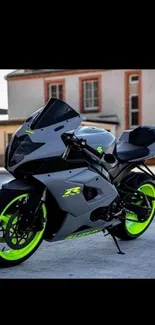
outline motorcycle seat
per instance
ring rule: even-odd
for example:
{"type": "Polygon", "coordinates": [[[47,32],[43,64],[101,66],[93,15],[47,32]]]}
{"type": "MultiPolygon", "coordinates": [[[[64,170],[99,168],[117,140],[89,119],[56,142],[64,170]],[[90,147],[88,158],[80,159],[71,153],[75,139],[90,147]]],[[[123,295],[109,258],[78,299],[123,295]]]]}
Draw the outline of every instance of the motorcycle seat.
{"type": "Polygon", "coordinates": [[[155,142],[155,126],[139,126],[134,129],[130,131],[129,136],[129,143],[133,145],[142,147],[146,147],[150,145],[155,142]]]}
{"type": "Polygon", "coordinates": [[[143,157],[147,156],[149,153],[149,149],[146,147],[138,146],[140,147],[131,144],[127,142],[122,141],[118,141],[116,144],[115,150],[115,154],[116,158],[120,160],[125,162],[130,160],[142,158],[143,161],[143,157]]]}

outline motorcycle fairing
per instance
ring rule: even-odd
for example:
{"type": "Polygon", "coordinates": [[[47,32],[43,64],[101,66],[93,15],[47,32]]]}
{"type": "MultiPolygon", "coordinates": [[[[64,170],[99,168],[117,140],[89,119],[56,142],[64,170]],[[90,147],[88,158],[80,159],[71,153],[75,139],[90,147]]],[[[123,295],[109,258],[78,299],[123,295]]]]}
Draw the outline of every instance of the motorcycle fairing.
{"type": "Polygon", "coordinates": [[[20,166],[29,161],[34,161],[38,159],[44,159],[44,158],[60,156],[62,155],[66,148],[63,142],[61,137],[63,133],[70,131],[79,127],[83,119],[74,109],[64,102],[57,99],[51,98],[45,106],[46,107],[41,108],[36,112],[31,115],[24,123],[15,133],[12,138],[8,146],[7,152],[6,163],[6,167],[9,172],[12,173],[20,166]]]}

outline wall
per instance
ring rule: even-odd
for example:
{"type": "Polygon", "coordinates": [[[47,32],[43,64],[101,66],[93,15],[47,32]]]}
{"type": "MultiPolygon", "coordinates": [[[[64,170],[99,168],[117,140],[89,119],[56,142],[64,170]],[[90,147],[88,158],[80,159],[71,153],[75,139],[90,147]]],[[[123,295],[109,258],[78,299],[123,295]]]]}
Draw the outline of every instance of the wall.
{"type": "Polygon", "coordinates": [[[5,150],[7,143],[7,134],[9,133],[13,133],[21,126],[19,125],[15,125],[11,126],[7,125],[6,127],[6,125],[4,126],[0,125],[0,140],[1,138],[0,143],[0,166],[4,166],[4,158],[5,150]]]}
{"type": "Polygon", "coordinates": [[[149,125],[155,125],[155,70],[142,70],[142,124],[149,125]]]}
{"type": "Polygon", "coordinates": [[[28,80],[22,80],[8,81],[8,110],[9,118],[25,118],[29,115],[34,111],[41,107],[44,103],[44,90],[43,79],[32,79],[28,80]]]}
{"type": "Polygon", "coordinates": [[[33,112],[45,104],[44,87],[44,80],[54,80],[65,79],[66,82],[65,87],[65,101],[79,112],[79,77],[92,75],[96,75],[100,74],[103,75],[103,72],[99,73],[100,72],[89,72],[91,73],[74,75],[52,77],[40,78],[21,80],[11,80],[7,82],[8,86],[8,108],[9,118],[25,118],[33,112]]]}
{"type": "Polygon", "coordinates": [[[104,110],[104,115],[113,115],[111,114],[117,115],[120,123],[120,125],[117,129],[117,137],[119,136],[122,131],[123,133],[124,127],[124,71],[126,70],[110,70],[106,72],[105,71],[104,76],[102,82],[102,94],[103,98],[102,99],[104,110]]]}

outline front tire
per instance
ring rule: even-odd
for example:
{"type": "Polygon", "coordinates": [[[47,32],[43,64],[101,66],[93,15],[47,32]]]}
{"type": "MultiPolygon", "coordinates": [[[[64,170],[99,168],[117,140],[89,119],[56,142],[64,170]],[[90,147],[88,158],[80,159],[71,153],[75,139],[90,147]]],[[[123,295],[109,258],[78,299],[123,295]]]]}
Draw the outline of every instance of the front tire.
{"type": "MultiPolygon", "coordinates": [[[[133,221],[124,221],[114,229],[114,235],[118,238],[124,240],[132,240],[137,238],[143,234],[149,226],[151,223],[154,217],[155,213],[155,201],[152,201],[151,206],[152,204],[152,210],[150,214],[148,219],[142,223],[140,223],[133,221]]],[[[155,184],[150,176],[140,172],[131,172],[124,181],[123,183],[134,189],[139,190],[146,194],[154,197],[155,199],[155,184]]],[[[137,215],[133,213],[126,213],[126,217],[127,217],[134,220],[138,220],[137,215]]]]}
{"type": "MultiPolygon", "coordinates": [[[[47,213],[45,205],[43,203],[42,208],[42,212],[41,210],[43,221],[43,229],[35,234],[35,236],[31,242],[25,247],[17,250],[11,249],[10,248],[7,250],[3,248],[2,250],[0,247],[0,267],[10,267],[18,265],[22,263],[28,259],[38,248],[41,244],[43,240],[43,235],[45,230],[46,224],[46,217],[47,213]]],[[[12,215],[16,212],[17,208],[16,206],[20,200],[24,198],[29,197],[29,193],[25,193],[10,191],[0,190],[0,219],[1,227],[4,231],[11,216],[12,215]]],[[[6,246],[5,245],[5,235],[3,238],[1,235],[0,239],[1,243],[4,242],[3,246],[6,246]]]]}

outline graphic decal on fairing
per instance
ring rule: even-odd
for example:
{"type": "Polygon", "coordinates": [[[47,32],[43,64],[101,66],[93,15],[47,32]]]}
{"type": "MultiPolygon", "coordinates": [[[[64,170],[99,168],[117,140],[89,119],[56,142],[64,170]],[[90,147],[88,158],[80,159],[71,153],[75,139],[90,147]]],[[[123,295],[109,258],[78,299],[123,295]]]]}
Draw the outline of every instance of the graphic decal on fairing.
{"type": "Polygon", "coordinates": [[[100,153],[103,153],[104,150],[102,146],[98,146],[96,150],[100,153]]]}
{"type": "Polygon", "coordinates": [[[65,190],[63,196],[62,197],[64,198],[69,196],[78,195],[81,193],[81,188],[79,187],[73,187],[75,188],[70,188],[65,190]]]}
{"type": "Polygon", "coordinates": [[[69,235],[66,239],[71,239],[78,238],[89,235],[94,233],[101,232],[102,229],[95,229],[93,230],[92,230],[82,233],[69,235]]]}

